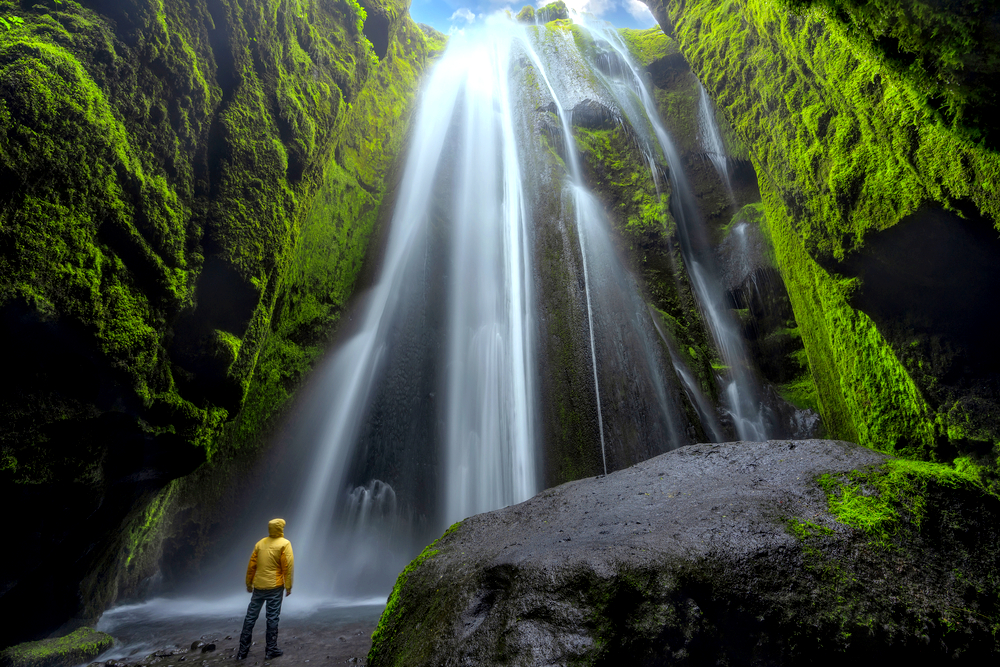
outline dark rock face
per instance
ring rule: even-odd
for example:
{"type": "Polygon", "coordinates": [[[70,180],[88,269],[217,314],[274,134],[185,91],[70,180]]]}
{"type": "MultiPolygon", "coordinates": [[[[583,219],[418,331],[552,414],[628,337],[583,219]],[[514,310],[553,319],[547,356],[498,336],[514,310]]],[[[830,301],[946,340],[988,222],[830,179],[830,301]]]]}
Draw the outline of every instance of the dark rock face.
{"type": "Polygon", "coordinates": [[[980,566],[995,572],[998,536],[991,524],[999,508],[993,496],[930,484],[924,497],[928,511],[918,526],[903,522],[893,544],[880,546],[866,533],[838,522],[830,512],[826,493],[816,481],[873,469],[889,460],[881,454],[845,442],[813,440],[693,445],[679,449],[605,477],[571,482],[544,492],[522,504],[466,519],[431,546],[401,576],[374,637],[370,665],[737,664],[829,664],[847,659],[870,665],[892,659],[955,659],[966,664],[996,656],[997,646],[989,628],[991,612],[970,599],[997,600],[996,585],[977,588],[961,578],[980,566]]]}

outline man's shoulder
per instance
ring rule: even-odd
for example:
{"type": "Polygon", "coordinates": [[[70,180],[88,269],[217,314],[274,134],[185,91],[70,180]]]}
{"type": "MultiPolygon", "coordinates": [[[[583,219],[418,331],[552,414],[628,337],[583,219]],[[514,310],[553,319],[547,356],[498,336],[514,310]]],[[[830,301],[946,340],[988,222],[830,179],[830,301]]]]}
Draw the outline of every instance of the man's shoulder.
{"type": "Polygon", "coordinates": [[[268,536],[259,541],[256,547],[260,548],[266,546],[270,547],[283,548],[286,546],[290,546],[290,541],[286,538],[282,537],[274,538],[268,536]]]}

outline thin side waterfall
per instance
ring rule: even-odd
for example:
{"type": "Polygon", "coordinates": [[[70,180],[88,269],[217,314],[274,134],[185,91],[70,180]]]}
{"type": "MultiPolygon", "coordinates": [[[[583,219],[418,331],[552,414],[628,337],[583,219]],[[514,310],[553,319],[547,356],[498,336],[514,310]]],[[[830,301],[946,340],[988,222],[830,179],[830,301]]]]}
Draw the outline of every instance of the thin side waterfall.
{"type": "Polygon", "coordinates": [[[706,155],[712,163],[720,177],[725,187],[730,200],[735,200],[729,168],[729,162],[722,136],[716,121],[712,104],[703,85],[699,81],[699,138],[706,155]]]}
{"type": "MultiPolygon", "coordinates": [[[[603,418],[601,406],[600,392],[593,319],[593,309],[590,291],[590,283],[588,267],[588,257],[585,239],[583,233],[583,224],[582,215],[578,213],[577,220],[577,229],[581,254],[583,261],[584,282],[590,339],[591,358],[594,376],[594,388],[596,399],[603,469],[606,476],[607,472],[607,462],[603,418]]],[[[576,208],[578,212],[582,211],[580,194],[575,191],[576,208]]]]}
{"type": "Polygon", "coordinates": [[[679,415],[669,396],[661,358],[655,344],[655,334],[646,315],[646,307],[634,279],[620,261],[601,205],[585,187],[572,130],[573,121],[570,100],[583,101],[596,92],[582,81],[593,65],[584,62],[570,34],[563,31],[551,31],[547,34],[537,29],[532,35],[557,43],[564,60],[543,63],[538,50],[528,48],[528,57],[536,69],[558,118],[574,216],[574,223],[581,259],[589,341],[603,470],[608,473],[608,447],[614,445],[618,460],[638,454],[642,459],[683,444],[679,415]],[[655,449],[639,449],[626,443],[630,438],[629,429],[622,427],[620,413],[637,411],[650,413],[639,428],[646,429],[656,443],[655,449]],[[652,405],[635,405],[622,395],[644,386],[652,405]],[[613,396],[602,391],[602,373],[615,383],[613,396]],[[564,61],[574,55],[580,59],[576,64],[586,67],[584,76],[564,61]],[[618,416],[611,430],[605,409],[606,404],[613,408],[618,416]]]}
{"type": "MultiPolygon", "coordinates": [[[[758,384],[751,369],[739,329],[729,312],[717,275],[692,190],[687,181],[683,163],[663,125],[638,67],[633,61],[623,40],[609,24],[578,16],[576,20],[581,21],[607,50],[608,55],[628,68],[628,75],[623,77],[612,76],[625,68],[619,66],[602,75],[605,84],[634,128],[641,136],[650,130],[668,165],[672,191],[671,202],[673,215],[677,223],[681,250],[693,289],[720,355],[726,367],[722,380],[723,398],[740,440],[763,441],[769,437],[758,384]]],[[[645,136],[646,150],[652,152],[651,137],[645,136]]],[[[652,175],[657,180],[655,169],[652,175]]]]}
{"type": "Polygon", "coordinates": [[[706,434],[712,442],[723,442],[725,438],[724,433],[714,412],[714,408],[699,386],[694,376],[675,349],[674,344],[664,331],[659,317],[654,310],[653,306],[650,306],[650,315],[656,329],[664,344],[668,348],[672,363],[697,414],[706,434]]]}
{"type": "Polygon", "coordinates": [[[546,74],[545,69],[537,54],[532,50],[530,54],[533,63],[541,74],[554,105],[560,122],[569,170],[573,185],[572,189],[579,247],[581,252],[591,357],[602,460],[604,475],[608,472],[603,416],[600,393],[600,386],[597,360],[596,341],[594,331],[594,319],[588,266],[590,263],[583,231],[584,223],[587,218],[584,214],[583,198],[586,194],[582,186],[578,154],[573,148],[574,144],[572,134],[570,121],[561,102],[546,74]]]}

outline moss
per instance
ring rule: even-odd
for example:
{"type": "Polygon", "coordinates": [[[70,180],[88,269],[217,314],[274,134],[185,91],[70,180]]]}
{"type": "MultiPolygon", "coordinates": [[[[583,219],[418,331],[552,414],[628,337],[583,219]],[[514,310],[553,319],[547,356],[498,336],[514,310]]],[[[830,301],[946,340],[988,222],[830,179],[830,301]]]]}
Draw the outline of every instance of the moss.
{"type": "Polygon", "coordinates": [[[516,15],[516,20],[523,23],[535,23],[535,11],[533,6],[529,5],[525,5],[516,15]]]}
{"type": "Polygon", "coordinates": [[[19,495],[21,487],[86,488],[87,501],[99,504],[114,484],[133,485],[132,442],[143,442],[155,460],[170,461],[135,497],[135,506],[101,506],[102,516],[121,530],[103,535],[117,564],[104,562],[102,549],[64,555],[86,571],[88,594],[59,589],[66,598],[51,605],[95,617],[117,594],[130,594],[153,565],[161,528],[188,499],[155,488],[190,470],[176,463],[177,453],[194,444],[214,463],[256,446],[320,354],[353,288],[389,181],[385,177],[403,142],[413,97],[428,54],[427,42],[397,1],[362,6],[355,0],[266,2],[143,0],[119,3],[36,5],[0,0],[0,16],[24,19],[0,37],[0,341],[25,353],[12,370],[23,381],[1,387],[3,484],[19,495]],[[388,21],[387,52],[381,63],[363,29],[372,11],[388,21]],[[76,433],[91,434],[107,421],[122,435],[78,445],[76,433]],[[120,465],[116,446],[128,453],[120,465]]]}
{"type": "Polygon", "coordinates": [[[916,530],[920,530],[928,512],[927,499],[931,487],[962,488],[985,491],[979,474],[966,463],[955,466],[913,460],[894,459],[873,470],[855,473],[842,480],[825,474],[817,480],[827,495],[830,512],[842,523],[864,531],[879,546],[888,546],[895,535],[906,523],[912,524],[916,530]]]}
{"type": "Polygon", "coordinates": [[[796,229],[813,253],[839,258],[862,241],[867,232],[890,226],[931,198],[947,205],[965,198],[973,199],[983,213],[996,220],[1000,202],[992,185],[1000,167],[997,156],[938,125],[914,99],[912,91],[879,62],[860,58],[838,32],[827,29],[828,20],[817,11],[794,16],[768,0],[727,1],[717,4],[701,3],[687,6],[682,14],[671,4],[683,53],[742,138],[754,146],[755,160],[784,194],[797,190],[801,216],[796,229]],[[723,85],[733,79],[747,82],[742,86],[723,85]]]}
{"type": "Polygon", "coordinates": [[[636,62],[643,67],[647,67],[652,63],[662,58],[679,52],[679,47],[675,41],[663,33],[662,29],[658,27],[642,30],[623,28],[618,31],[636,62]]]}
{"type": "Polygon", "coordinates": [[[537,9],[535,12],[536,23],[545,24],[557,20],[569,18],[568,8],[562,0],[556,0],[537,9]]]}
{"type": "MultiPolygon", "coordinates": [[[[803,347],[793,353],[798,364],[804,371],[791,381],[777,386],[777,390],[783,399],[799,409],[808,409],[820,413],[820,408],[818,395],[812,374],[808,370],[808,359],[803,347]]],[[[799,336],[797,327],[794,335],[799,336]]]]}
{"type": "MultiPolygon", "coordinates": [[[[681,50],[742,143],[751,149],[767,216],[767,227],[791,300],[812,373],[823,422],[834,437],[855,441],[880,450],[923,459],[952,458],[942,445],[962,451],[970,445],[945,433],[954,396],[946,404],[928,403],[928,392],[936,380],[922,370],[915,379],[908,369],[921,367],[918,351],[896,349],[868,316],[853,307],[851,297],[858,283],[838,274],[839,263],[864,246],[867,237],[892,226],[930,202],[954,211],[974,207],[995,225],[1000,224],[1000,198],[994,184],[1000,171],[1000,157],[928,105],[928,91],[888,60],[858,46],[864,34],[851,36],[843,22],[870,20],[828,9],[848,5],[832,1],[822,10],[799,3],[794,14],[772,0],[726,0],[718,3],[666,3],[681,50]]],[[[892,12],[884,25],[891,34],[898,16],[892,12]]],[[[874,4],[860,13],[870,18],[877,15],[874,4]]]]}
{"type": "Polygon", "coordinates": [[[114,641],[110,635],[86,627],[82,627],[63,637],[19,644],[6,649],[0,655],[0,662],[6,667],[69,667],[92,660],[103,651],[111,647],[114,641]]]}
{"type": "Polygon", "coordinates": [[[766,229],[774,248],[805,347],[823,423],[831,434],[884,452],[916,458],[933,458],[937,443],[932,412],[920,392],[870,318],[850,306],[848,299],[855,281],[832,276],[811,258],[790,226],[785,209],[762,180],[762,192],[767,213],[766,229]]]}
{"type": "Polygon", "coordinates": [[[340,137],[303,225],[277,297],[266,342],[258,358],[243,412],[226,437],[232,443],[254,443],[296,390],[325,349],[358,278],[379,216],[392,213],[380,209],[390,181],[393,162],[402,147],[423,68],[430,50],[420,29],[407,19],[376,74],[346,114],[339,129],[340,137]]]}
{"type": "Polygon", "coordinates": [[[1000,52],[997,45],[997,16],[996,3],[960,2],[944,5],[916,0],[901,2],[882,0],[782,0],[782,4],[801,14],[813,9],[824,16],[828,25],[864,59],[876,62],[880,68],[891,73],[909,89],[925,113],[958,133],[975,140],[983,139],[997,146],[997,126],[992,109],[996,103],[995,86],[990,79],[995,76],[1000,52]]]}
{"type": "MultiPolygon", "coordinates": [[[[642,277],[651,304],[660,313],[668,335],[687,356],[686,363],[698,378],[706,395],[715,397],[717,392],[712,365],[715,354],[691,289],[676,235],[676,224],[669,210],[669,186],[664,178],[658,186],[652,179],[649,164],[622,127],[604,130],[574,127],[573,132],[587,183],[604,204],[618,243],[632,270],[642,277]]],[[[666,116],[667,122],[676,122],[676,116],[666,116]]],[[[661,109],[662,114],[676,109],[661,109]]],[[[657,166],[665,172],[663,164],[657,166]]]]}
{"type": "Polygon", "coordinates": [[[144,548],[153,536],[161,527],[161,523],[167,515],[176,489],[175,485],[171,484],[157,494],[153,500],[142,509],[141,518],[130,529],[126,537],[125,556],[125,567],[127,568],[136,554],[144,548]]]}
{"type": "Polygon", "coordinates": [[[448,37],[431,26],[424,24],[418,24],[419,28],[425,37],[428,54],[432,56],[443,51],[446,46],[448,41],[448,37]]]}
{"type": "Polygon", "coordinates": [[[412,561],[404,569],[399,575],[387,601],[386,607],[372,636],[372,645],[367,657],[368,664],[376,664],[386,656],[391,655],[394,648],[397,656],[395,664],[402,665],[408,664],[408,649],[416,648],[403,638],[404,650],[392,646],[396,641],[396,628],[406,611],[404,601],[406,584],[410,574],[426,561],[439,553],[437,547],[439,542],[459,529],[462,520],[451,525],[442,535],[429,545],[412,561]]]}

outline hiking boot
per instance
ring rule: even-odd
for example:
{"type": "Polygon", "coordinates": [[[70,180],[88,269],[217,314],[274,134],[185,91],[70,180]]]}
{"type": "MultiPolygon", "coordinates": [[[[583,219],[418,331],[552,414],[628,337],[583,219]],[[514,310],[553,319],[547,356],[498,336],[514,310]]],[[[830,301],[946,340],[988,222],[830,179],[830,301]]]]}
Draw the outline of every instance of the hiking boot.
{"type": "Polygon", "coordinates": [[[283,651],[279,648],[275,648],[266,651],[265,655],[265,659],[269,660],[279,656],[283,655],[283,651]]]}
{"type": "Polygon", "coordinates": [[[235,660],[240,661],[244,660],[248,657],[248,652],[240,651],[235,655],[235,660]]]}

